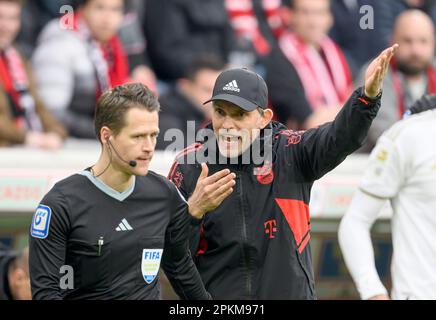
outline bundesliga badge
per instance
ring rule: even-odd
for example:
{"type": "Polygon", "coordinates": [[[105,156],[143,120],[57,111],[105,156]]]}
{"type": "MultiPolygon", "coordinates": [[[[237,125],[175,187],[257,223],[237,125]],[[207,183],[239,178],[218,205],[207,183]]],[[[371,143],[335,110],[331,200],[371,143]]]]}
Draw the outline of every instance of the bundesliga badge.
{"type": "Polygon", "coordinates": [[[163,252],[163,249],[144,249],[143,251],[141,265],[142,274],[144,279],[147,284],[151,284],[154,281],[158,274],[160,267],[161,260],[163,252]]]}
{"type": "Polygon", "coordinates": [[[42,205],[40,205],[37,209],[35,213],[32,221],[31,232],[31,236],[35,238],[42,239],[43,239],[47,238],[49,231],[51,215],[51,211],[50,207],[42,205]]]}

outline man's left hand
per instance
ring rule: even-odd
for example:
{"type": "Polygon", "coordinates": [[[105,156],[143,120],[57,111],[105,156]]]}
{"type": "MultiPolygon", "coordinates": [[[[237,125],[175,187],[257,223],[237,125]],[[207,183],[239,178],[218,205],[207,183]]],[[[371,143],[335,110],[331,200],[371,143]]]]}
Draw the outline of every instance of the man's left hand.
{"type": "Polygon", "coordinates": [[[365,76],[365,95],[369,98],[375,98],[380,93],[382,88],[382,84],[387,72],[391,60],[399,46],[398,44],[394,44],[392,47],[388,48],[381,53],[378,57],[371,62],[367,69],[365,76]]]}

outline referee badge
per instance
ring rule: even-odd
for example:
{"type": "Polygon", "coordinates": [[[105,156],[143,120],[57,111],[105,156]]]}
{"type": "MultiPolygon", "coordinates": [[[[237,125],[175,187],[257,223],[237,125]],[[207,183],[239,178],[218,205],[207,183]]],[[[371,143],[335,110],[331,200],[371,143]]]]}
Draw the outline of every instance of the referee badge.
{"type": "Polygon", "coordinates": [[[163,249],[144,249],[142,255],[141,266],[142,274],[144,279],[147,284],[151,284],[157,276],[160,268],[161,259],[163,254],[163,249]]]}
{"type": "Polygon", "coordinates": [[[47,206],[41,205],[37,208],[32,221],[31,230],[31,236],[35,238],[42,239],[43,239],[47,238],[49,231],[51,215],[51,208],[47,206]]]}

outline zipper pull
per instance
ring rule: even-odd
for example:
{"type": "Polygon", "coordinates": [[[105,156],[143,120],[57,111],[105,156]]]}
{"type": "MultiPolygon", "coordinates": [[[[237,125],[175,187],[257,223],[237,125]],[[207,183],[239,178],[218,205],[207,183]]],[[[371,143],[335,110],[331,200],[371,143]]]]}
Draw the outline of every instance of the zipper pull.
{"type": "Polygon", "coordinates": [[[98,256],[101,256],[101,251],[102,247],[104,244],[104,239],[105,238],[101,237],[100,238],[98,241],[98,247],[99,245],[98,252],[98,256]]]}

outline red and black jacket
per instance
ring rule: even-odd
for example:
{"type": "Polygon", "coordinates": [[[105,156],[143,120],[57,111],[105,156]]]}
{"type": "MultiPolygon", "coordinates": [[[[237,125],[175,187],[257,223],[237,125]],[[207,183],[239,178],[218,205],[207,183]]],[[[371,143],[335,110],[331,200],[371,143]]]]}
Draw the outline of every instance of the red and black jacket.
{"type": "MultiPolygon", "coordinates": [[[[316,299],[314,278],[309,241],[310,237],[310,221],[309,206],[311,190],[313,183],[338,165],[349,155],[361,146],[380,107],[380,97],[371,100],[365,97],[362,88],[356,90],[333,122],[305,132],[294,132],[275,122],[271,123],[269,128],[273,130],[273,144],[272,171],[268,174],[254,175],[255,165],[209,165],[209,175],[229,167],[237,176],[237,183],[232,194],[215,211],[209,212],[201,222],[192,221],[191,252],[195,258],[196,264],[207,289],[215,299],[316,299]]],[[[179,155],[171,170],[169,177],[177,186],[187,199],[191,196],[195,189],[201,170],[201,164],[181,164],[190,154],[204,152],[205,144],[196,144],[179,155]]]]}

